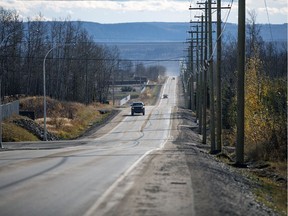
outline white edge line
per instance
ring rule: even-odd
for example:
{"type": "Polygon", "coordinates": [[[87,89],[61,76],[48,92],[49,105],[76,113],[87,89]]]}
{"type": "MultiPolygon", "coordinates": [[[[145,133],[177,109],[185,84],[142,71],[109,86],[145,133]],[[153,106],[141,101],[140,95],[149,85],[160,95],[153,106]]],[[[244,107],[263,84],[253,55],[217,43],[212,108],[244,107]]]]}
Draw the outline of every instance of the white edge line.
{"type": "Polygon", "coordinates": [[[153,151],[157,150],[159,149],[153,149],[147,152],[143,155],[131,166],[108,188],[104,193],[88,210],[84,215],[84,216],[88,216],[95,215],[95,212],[96,210],[110,194],[118,185],[124,178],[128,176],[131,171],[141,162],[144,158],[145,157],[153,151]]]}

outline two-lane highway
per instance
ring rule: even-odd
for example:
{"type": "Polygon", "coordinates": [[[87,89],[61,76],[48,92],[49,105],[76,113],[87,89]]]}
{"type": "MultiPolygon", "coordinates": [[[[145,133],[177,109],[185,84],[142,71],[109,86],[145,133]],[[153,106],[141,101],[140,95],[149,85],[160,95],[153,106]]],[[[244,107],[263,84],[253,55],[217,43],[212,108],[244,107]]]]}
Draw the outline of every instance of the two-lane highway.
{"type": "MultiPolygon", "coordinates": [[[[162,148],[165,143],[170,137],[171,114],[172,110],[176,103],[176,81],[170,77],[164,86],[161,96],[165,94],[169,95],[167,99],[161,99],[157,106],[146,106],[146,116],[138,115],[130,116],[130,110],[126,109],[119,114],[125,116],[122,121],[113,129],[108,133],[96,139],[85,140],[85,145],[73,146],[55,149],[29,150],[22,150],[4,151],[0,152],[0,215],[96,215],[97,208],[106,195],[113,189],[113,185],[127,174],[148,154],[156,149],[162,148]]],[[[30,145],[35,147],[36,143],[30,145]]]]}

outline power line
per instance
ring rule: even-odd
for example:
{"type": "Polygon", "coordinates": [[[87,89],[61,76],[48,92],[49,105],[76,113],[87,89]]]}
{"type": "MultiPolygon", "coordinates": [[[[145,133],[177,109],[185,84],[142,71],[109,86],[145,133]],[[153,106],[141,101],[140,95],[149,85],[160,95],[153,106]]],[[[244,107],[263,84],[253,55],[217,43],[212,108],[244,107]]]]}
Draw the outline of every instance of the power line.
{"type": "MultiPolygon", "coordinates": [[[[222,30],[219,36],[216,40],[217,41],[221,38],[226,28],[228,21],[228,19],[230,15],[234,1],[235,0],[231,0],[231,4],[230,6],[229,4],[230,8],[228,11],[225,22],[224,23],[222,30]]],[[[213,56],[217,47],[217,44],[215,44],[213,48],[213,51],[209,59],[213,58],[213,56]]]]}
{"type": "MultiPolygon", "coordinates": [[[[179,62],[180,59],[184,57],[182,56],[178,56],[180,57],[175,57],[168,59],[125,59],[107,58],[82,58],[64,57],[47,57],[47,60],[52,60],[52,59],[56,60],[60,59],[61,60],[69,60],[90,61],[114,61],[118,60],[124,62],[122,61],[140,62],[179,62]]],[[[43,57],[36,57],[26,56],[28,57],[20,56],[7,56],[7,55],[4,57],[11,58],[30,59],[39,59],[43,60],[43,57]]]]}

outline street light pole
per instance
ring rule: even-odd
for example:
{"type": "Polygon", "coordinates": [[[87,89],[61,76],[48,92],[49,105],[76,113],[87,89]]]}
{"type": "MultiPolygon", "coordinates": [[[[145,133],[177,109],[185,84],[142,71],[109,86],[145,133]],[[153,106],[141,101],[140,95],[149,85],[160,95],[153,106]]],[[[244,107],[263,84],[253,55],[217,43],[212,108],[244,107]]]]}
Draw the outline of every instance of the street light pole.
{"type": "Polygon", "coordinates": [[[46,91],[46,71],[45,69],[46,59],[49,54],[52,50],[62,46],[63,45],[58,45],[56,46],[51,48],[46,54],[43,61],[43,101],[44,111],[43,109],[44,115],[43,113],[44,117],[44,141],[47,141],[47,108],[46,91]]]}
{"type": "Polygon", "coordinates": [[[56,46],[56,47],[51,48],[46,54],[43,61],[43,98],[44,112],[43,110],[44,114],[43,113],[44,117],[44,141],[47,141],[47,134],[46,117],[46,113],[47,109],[46,102],[46,74],[45,67],[46,59],[50,52],[54,49],[60,46],[56,46]]]}
{"type": "Polygon", "coordinates": [[[48,51],[45,56],[43,62],[43,103],[44,111],[43,109],[44,115],[44,141],[47,141],[47,109],[46,92],[46,72],[45,67],[46,59],[50,52],[55,49],[63,46],[72,45],[74,46],[76,44],[72,43],[74,44],[60,44],[53,47],[49,50],[48,51]]]}

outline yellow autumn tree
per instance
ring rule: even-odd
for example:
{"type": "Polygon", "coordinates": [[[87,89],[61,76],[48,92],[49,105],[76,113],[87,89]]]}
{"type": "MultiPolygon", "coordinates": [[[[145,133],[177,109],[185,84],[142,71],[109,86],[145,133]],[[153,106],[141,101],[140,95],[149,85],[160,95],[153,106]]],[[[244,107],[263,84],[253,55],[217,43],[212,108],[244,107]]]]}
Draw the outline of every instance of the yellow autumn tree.
{"type": "Polygon", "coordinates": [[[245,148],[247,153],[254,158],[265,157],[265,145],[270,138],[272,134],[269,125],[269,114],[262,102],[261,99],[265,93],[265,88],[266,88],[263,75],[261,77],[261,67],[262,67],[260,59],[255,56],[250,58],[247,64],[245,86],[245,141],[246,145],[245,148]]]}
{"type": "MultiPolygon", "coordinates": [[[[261,67],[262,69],[262,63],[257,55],[248,59],[246,70],[245,85],[245,144],[246,154],[254,159],[275,159],[277,151],[286,151],[279,149],[279,141],[284,139],[280,135],[285,137],[285,122],[279,120],[284,118],[278,113],[271,109],[271,92],[276,92],[277,82],[278,81],[270,79],[262,74],[261,67]],[[268,98],[270,101],[266,102],[268,98]]],[[[272,103],[277,104],[278,98],[272,98],[272,103]]],[[[285,146],[285,142],[284,144],[281,146],[285,146]]]]}

